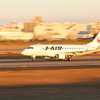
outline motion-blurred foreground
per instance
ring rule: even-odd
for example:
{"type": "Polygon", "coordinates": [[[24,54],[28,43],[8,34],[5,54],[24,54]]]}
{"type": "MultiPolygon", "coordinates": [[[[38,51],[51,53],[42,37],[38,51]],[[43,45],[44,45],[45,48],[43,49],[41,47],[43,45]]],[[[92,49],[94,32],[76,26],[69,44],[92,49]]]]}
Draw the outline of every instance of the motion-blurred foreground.
{"type": "Polygon", "coordinates": [[[88,67],[88,69],[84,66],[79,66],[81,67],[77,69],[77,66],[74,66],[74,68],[72,68],[71,65],[69,69],[65,69],[39,70],[24,70],[24,68],[21,70],[7,69],[4,71],[0,71],[0,100],[39,100],[68,100],[90,100],[99,100],[100,98],[100,76],[100,68],[95,67],[97,66],[88,67]]]}

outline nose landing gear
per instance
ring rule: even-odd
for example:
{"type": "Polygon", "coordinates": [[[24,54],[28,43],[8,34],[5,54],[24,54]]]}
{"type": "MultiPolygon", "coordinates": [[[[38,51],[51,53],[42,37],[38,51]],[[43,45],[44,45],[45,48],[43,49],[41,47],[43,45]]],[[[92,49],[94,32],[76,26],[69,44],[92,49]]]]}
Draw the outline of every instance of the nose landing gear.
{"type": "Polygon", "coordinates": [[[32,60],[33,62],[36,61],[36,57],[34,56],[32,56],[32,60]]]}

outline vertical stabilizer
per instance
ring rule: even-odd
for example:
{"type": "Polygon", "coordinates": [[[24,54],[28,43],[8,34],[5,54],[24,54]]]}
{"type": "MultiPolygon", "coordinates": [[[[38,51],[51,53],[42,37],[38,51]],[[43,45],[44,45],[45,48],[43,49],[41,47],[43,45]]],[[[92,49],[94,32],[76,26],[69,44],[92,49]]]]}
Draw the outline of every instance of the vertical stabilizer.
{"type": "Polygon", "coordinates": [[[92,42],[88,43],[87,45],[99,46],[100,44],[100,32],[99,32],[92,42]]]}

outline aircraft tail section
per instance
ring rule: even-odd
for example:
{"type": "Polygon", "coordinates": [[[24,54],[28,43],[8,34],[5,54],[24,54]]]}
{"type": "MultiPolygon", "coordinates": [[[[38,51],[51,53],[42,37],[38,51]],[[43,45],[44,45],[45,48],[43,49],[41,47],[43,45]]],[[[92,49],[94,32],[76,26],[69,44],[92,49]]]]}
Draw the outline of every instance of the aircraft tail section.
{"type": "Polygon", "coordinates": [[[100,32],[99,32],[92,42],[88,43],[87,45],[99,46],[100,44],[100,32]]]}

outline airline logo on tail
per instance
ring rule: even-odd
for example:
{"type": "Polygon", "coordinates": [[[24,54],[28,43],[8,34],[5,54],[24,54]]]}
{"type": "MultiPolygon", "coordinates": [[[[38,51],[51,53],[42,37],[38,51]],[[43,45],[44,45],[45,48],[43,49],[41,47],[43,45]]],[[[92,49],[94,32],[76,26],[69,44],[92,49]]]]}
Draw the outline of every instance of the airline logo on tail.
{"type": "Polygon", "coordinates": [[[100,36],[97,37],[97,42],[100,43],[100,36]]]}

